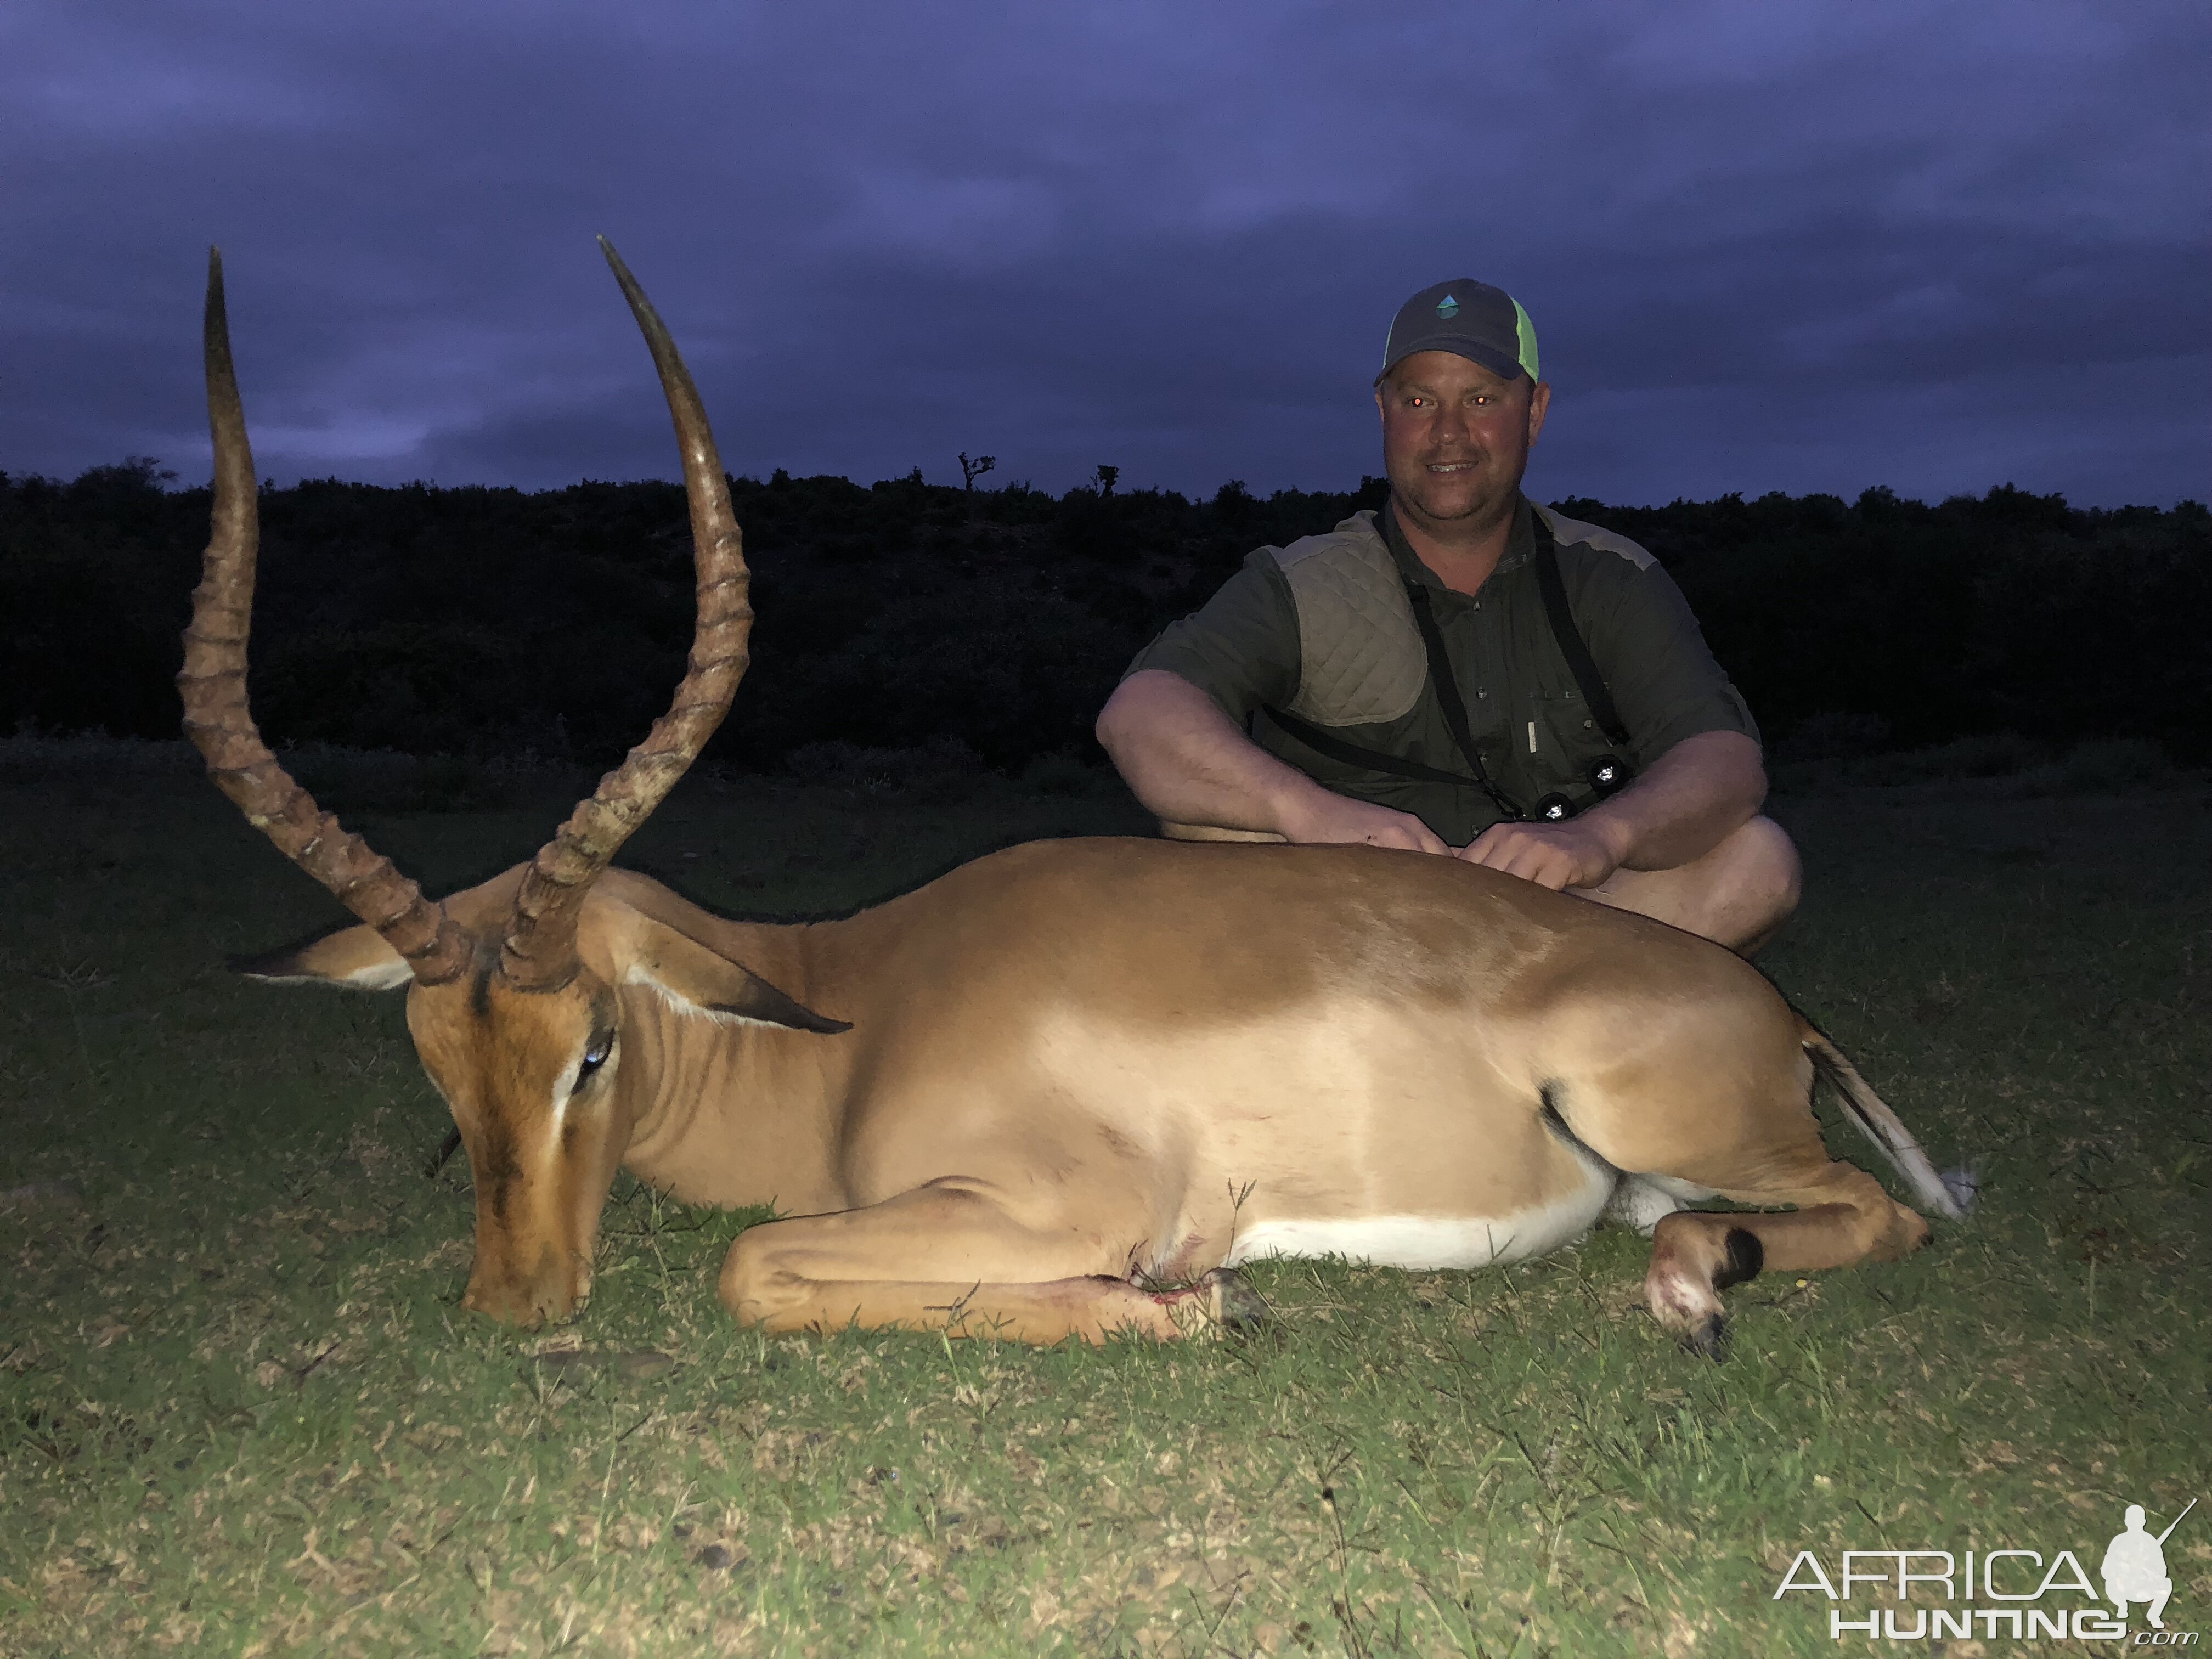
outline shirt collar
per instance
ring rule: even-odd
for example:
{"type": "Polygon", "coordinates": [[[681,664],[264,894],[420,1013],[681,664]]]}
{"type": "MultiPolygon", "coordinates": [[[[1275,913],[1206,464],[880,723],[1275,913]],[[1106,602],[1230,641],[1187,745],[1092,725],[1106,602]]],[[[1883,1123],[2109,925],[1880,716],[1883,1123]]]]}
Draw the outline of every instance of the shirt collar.
{"type": "MultiPolygon", "coordinates": [[[[1453,593],[1421,560],[1407,541],[1391,511],[1387,508],[1376,511],[1372,526],[1382,537],[1402,576],[1440,592],[1453,593]]],[[[1534,508],[1525,495],[1518,495],[1507,546],[1493,574],[1507,574],[1525,566],[1534,555],[1535,541],[1534,508]]]]}

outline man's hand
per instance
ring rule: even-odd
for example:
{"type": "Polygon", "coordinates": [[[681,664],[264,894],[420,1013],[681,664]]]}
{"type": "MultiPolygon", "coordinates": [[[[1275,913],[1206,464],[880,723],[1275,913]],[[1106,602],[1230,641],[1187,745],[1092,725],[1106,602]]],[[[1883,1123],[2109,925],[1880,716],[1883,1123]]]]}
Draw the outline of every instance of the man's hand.
{"type": "Polygon", "coordinates": [[[1376,805],[1352,799],[1314,787],[1301,792],[1295,805],[1285,811],[1281,830],[1291,842],[1364,844],[1449,855],[1454,850],[1415,816],[1376,805]]]}
{"type": "Polygon", "coordinates": [[[1597,823],[1571,819],[1556,823],[1500,822],[1486,830],[1457,854],[1465,860],[1528,879],[1548,889],[1595,888],[1611,877],[1623,859],[1597,823]]]}
{"type": "Polygon", "coordinates": [[[1294,842],[1366,844],[1450,855],[1454,849],[1413,815],[1337,795],[1255,744],[1206,692],[1167,670],[1142,670],[1130,676],[1115,690],[1098,719],[1097,735],[1139,800],[1165,823],[1261,832],[1294,842]]]}

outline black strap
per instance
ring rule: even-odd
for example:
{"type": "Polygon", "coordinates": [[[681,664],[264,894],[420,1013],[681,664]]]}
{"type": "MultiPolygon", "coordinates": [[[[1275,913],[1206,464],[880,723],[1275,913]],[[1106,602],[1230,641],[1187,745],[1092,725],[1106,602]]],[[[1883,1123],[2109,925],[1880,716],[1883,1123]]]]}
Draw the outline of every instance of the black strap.
{"type": "MultiPolygon", "coordinates": [[[[1266,708],[1267,717],[1307,747],[1341,763],[1389,775],[1480,789],[1508,821],[1528,821],[1528,815],[1492,783],[1473,738],[1463,702],[1425,586],[1400,573],[1426,656],[1430,677],[1449,735],[1474,775],[1459,775],[1346,741],[1328,731],[1273,708],[1266,708]]],[[[1573,617],[1566,598],[1553,532],[1540,514],[1532,514],[1535,535],[1534,559],[1538,582],[1554,638],[1597,724],[1609,741],[1626,752],[1632,747],[1624,722],[1573,617]]],[[[1388,501],[1376,514],[1376,528],[1394,546],[1403,538],[1388,501]]]]}
{"type": "Polygon", "coordinates": [[[1268,720],[1305,745],[1337,761],[1372,771],[1421,781],[1439,782],[1466,787],[1481,787],[1477,779],[1352,744],[1283,711],[1269,708],[1264,710],[1268,720]]]}
{"type": "Polygon", "coordinates": [[[1536,537],[1534,561],[1539,586],[1556,641],[1601,731],[1615,747],[1626,752],[1632,749],[1631,739],[1606,684],[1597,668],[1570,609],[1559,562],[1555,536],[1541,514],[1533,514],[1536,537]]]}
{"type": "Polygon", "coordinates": [[[1411,609],[1423,640],[1431,677],[1449,735],[1470,768],[1478,784],[1507,819],[1519,821],[1528,816],[1492,782],[1471,733],[1466,711],[1426,591],[1418,581],[1401,577],[1411,609]]]}
{"type": "MultiPolygon", "coordinates": [[[[1480,789],[1507,821],[1524,821],[1528,815],[1492,782],[1470,732],[1464,706],[1425,590],[1401,573],[1406,593],[1425,647],[1430,675],[1449,734],[1474,775],[1459,775],[1350,743],[1273,707],[1266,710],[1268,718],[1305,745],[1340,762],[1385,775],[1480,789]]],[[[1376,527],[1388,543],[1400,533],[1387,502],[1376,515],[1376,527]]]]}

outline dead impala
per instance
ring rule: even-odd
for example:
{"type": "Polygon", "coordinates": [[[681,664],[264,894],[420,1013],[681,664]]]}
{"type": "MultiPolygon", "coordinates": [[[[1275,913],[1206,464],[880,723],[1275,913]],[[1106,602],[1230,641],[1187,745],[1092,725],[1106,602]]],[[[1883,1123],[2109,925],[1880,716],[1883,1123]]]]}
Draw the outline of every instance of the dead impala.
{"type": "Polygon", "coordinates": [[[1928,1208],[1953,1218],[1960,1208],[1911,1136],[1837,1050],[1744,961],[1691,934],[1452,859],[1361,848],[1094,839],[1017,846],[850,919],[790,927],[721,919],[609,862],[722,720],[748,659],[748,579],[722,469],[696,392],[661,321],[611,246],[605,252],[653,356],[680,445],[696,545],[698,619],[688,668],[668,712],[528,864],[437,903],[318,807],[263,744],[248,712],[245,665],[258,544],[255,476],[230,356],[218,254],[211,257],[204,342],[216,459],[212,531],[179,678],[187,729],[220,788],[362,923],[247,967],[258,977],[407,991],[407,1021],[426,1071],[449,1105],[475,1176],[477,1251],[465,1305],[517,1325],[568,1316],[588,1293],[599,1218],[618,1165],[685,1201],[783,1212],[734,1242],[719,1283],[731,1312],[773,1331],[901,1326],[1045,1342],[1128,1332],[1172,1339],[1257,1316],[1235,1263],[1262,1255],[1336,1254],[1407,1268],[1470,1267],[1551,1251],[1612,1211],[1653,1231],[1648,1302],[1663,1327],[1709,1352],[1724,1334],[1720,1290],[1767,1267],[1796,1272],[1902,1256],[1928,1238],[1928,1224],[1856,1167],[1828,1158],[1808,1099],[1817,1070],[1928,1208]],[[1699,1212],[1679,1206],[1713,1196],[1787,1212],[1699,1212]]]}

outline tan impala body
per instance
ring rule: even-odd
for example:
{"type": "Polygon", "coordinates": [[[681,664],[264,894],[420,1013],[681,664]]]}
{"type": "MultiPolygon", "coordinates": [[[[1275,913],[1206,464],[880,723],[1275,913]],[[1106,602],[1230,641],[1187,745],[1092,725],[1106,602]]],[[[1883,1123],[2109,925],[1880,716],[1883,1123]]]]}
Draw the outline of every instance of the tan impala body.
{"type": "Polygon", "coordinates": [[[186,659],[187,723],[230,793],[365,922],[248,969],[261,976],[409,990],[409,1023],[427,1070],[450,1103],[477,1180],[478,1249],[468,1304],[518,1323],[566,1316],[587,1291],[599,1212],[617,1167],[694,1203],[775,1206],[786,1217],[740,1235],[720,1279],[731,1311],[775,1330],[896,1326],[1048,1341],[1128,1331],[1174,1338],[1255,1314],[1233,1266],[1258,1255],[1337,1253],[1386,1265],[1463,1268],[1542,1253],[1583,1232],[1608,1208],[1656,1230],[1647,1296],[1663,1325],[1709,1350],[1723,1333],[1718,1290],[1767,1266],[1797,1271],[1904,1254],[1928,1227],[1860,1170],[1828,1158],[1808,1103],[1816,1061],[1927,1206],[1955,1216],[1952,1196],[1894,1115],[1753,969],[1694,936],[1454,860],[1364,848],[1261,847],[1114,839],[1036,843],[991,855],[879,908],[835,922],[773,927],[718,918],[606,860],[712,732],[744,664],[743,567],[712,442],[672,344],[617,261],[662,372],[685,457],[701,567],[701,639],[672,713],[532,863],[434,906],[313,807],[253,736],[242,690],[252,475],[211,283],[209,361],[219,452],[216,527],[186,659]],[[1715,1194],[1789,1213],[1698,1213],[1675,1206],[1715,1194]]]}

